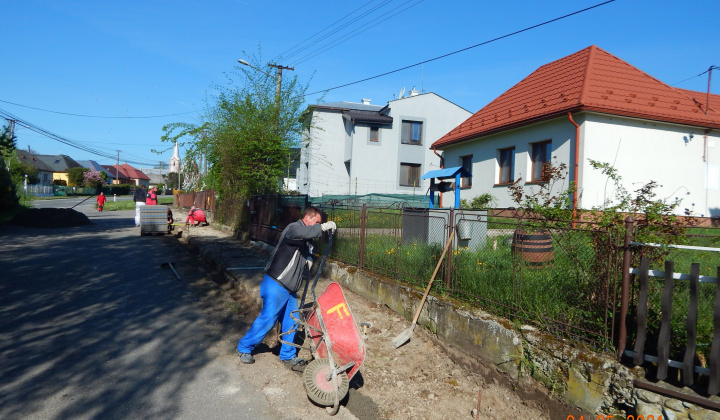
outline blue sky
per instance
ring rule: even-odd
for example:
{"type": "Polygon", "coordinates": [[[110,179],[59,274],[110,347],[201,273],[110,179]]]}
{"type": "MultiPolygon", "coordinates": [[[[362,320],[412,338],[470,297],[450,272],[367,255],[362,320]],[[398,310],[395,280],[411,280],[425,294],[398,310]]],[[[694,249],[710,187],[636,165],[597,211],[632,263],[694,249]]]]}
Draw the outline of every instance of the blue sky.
{"type": "MultiPolygon", "coordinates": [[[[213,86],[226,83],[226,74],[234,72],[238,60],[261,50],[263,59],[296,68],[283,74],[285,78],[295,76],[313,92],[361,80],[472,46],[598,4],[603,0],[549,1],[512,0],[498,1],[379,0],[285,1],[268,2],[232,0],[205,2],[181,0],[170,1],[0,0],[3,17],[0,32],[4,60],[0,70],[0,109],[38,127],[111,156],[121,149],[120,161],[140,163],[168,162],[171,150],[157,156],[149,150],[170,147],[160,141],[163,125],[173,122],[198,122],[202,111],[215,93],[213,86]],[[290,55],[299,44],[357,9],[356,13],[323,33],[351,24],[295,55],[290,55]],[[345,41],[313,57],[304,57],[328,43],[345,41]],[[58,114],[63,113],[115,118],[92,118],[58,114]],[[361,19],[360,13],[378,8],[361,19]]],[[[384,105],[404,88],[434,92],[474,113],[542,65],[594,44],[662,81],[682,88],[703,91],[707,90],[707,74],[694,78],[712,65],[720,65],[720,0],[617,0],[595,9],[407,70],[328,92],[324,102],[372,100],[373,104],[384,105]]],[[[22,127],[17,127],[18,148],[30,147],[41,154],[66,154],[77,160],[91,159],[110,165],[114,160],[76,149],[22,127]]],[[[712,92],[720,93],[720,70],[716,70],[712,92]]],[[[307,104],[315,103],[319,95],[310,95],[307,104]]]]}

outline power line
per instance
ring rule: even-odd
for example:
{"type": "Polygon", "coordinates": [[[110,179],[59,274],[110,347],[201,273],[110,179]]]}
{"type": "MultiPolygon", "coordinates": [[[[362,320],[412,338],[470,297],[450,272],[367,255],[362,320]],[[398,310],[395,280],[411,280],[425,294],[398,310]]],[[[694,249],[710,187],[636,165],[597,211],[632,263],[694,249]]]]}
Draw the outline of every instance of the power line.
{"type": "MultiPolygon", "coordinates": [[[[300,64],[322,53],[355,37],[365,31],[368,30],[405,11],[420,4],[423,0],[421,0],[381,20],[370,26],[364,26],[346,34],[341,38],[333,42],[329,43],[302,57],[297,61],[295,65],[300,64]],[[325,49],[320,50],[321,48],[325,49]]],[[[404,3],[382,15],[381,17],[386,15],[415,0],[409,0],[404,3]]]]}
{"type": "Polygon", "coordinates": [[[309,40],[322,33],[336,24],[360,10],[364,8],[368,5],[374,2],[376,0],[370,0],[370,1],[334,22],[321,30],[292,47],[279,55],[273,58],[270,62],[275,62],[276,61],[285,54],[299,47],[309,40]]]}
{"type": "MultiPolygon", "coordinates": [[[[115,155],[110,153],[104,152],[100,150],[92,148],[79,142],[71,140],[51,132],[18,117],[4,110],[0,109],[0,116],[8,121],[13,120],[16,124],[49,138],[69,146],[94,155],[108,159],[115,160],[115,155]]],[[[156,164],[142,161],[126,161],[129,163],[140,165],[151,166],[156,164]]]]}
{"type": "Polygon", "coordinates": [[[720,68],[720,67],[716,66],[711,66],[709,69],[699,74],[675,83],[670,86],[675,86],[679,84],[683,83],[687,81],[701,76],[711,71],[712,70],[720,68]]]}
{"type": "Polygon", "coordinates": [[[362,24],[362,20],[372,14],[376,11],[382,8],[391,2],[393,0],[387,0],[382,3],[376,6],[370,10],[365,12],[353,21],[349,22],[338,28],[323,36],[312,44],[308,45],[284,58],[287,59],[298,54],[306,49],[311,47],[316,44],[341,31],[353,25],[357,25],[362,24]]]}
{"type": "Polygon", "coordinates": [[[437,60],[453,55],[481,46],[506,38],[561,20],[596,8],[617,1],[615,0],[609,0],[559,17],[513,32],[503,35],[481,43],[477,44],[449,53],[430,59],[377,75],[349,83],[330,88],[308,93],[302,96],[307,96],[322,93],[356,84],[381,77],[437,60]]]}
{"type": "Polygon", "coordinates": [[[161,115],[151,116],[106,116],[88,115],[71,113],[49,110],[15,103],[3,100],[0,100],[0,102],[31,109],[46,112],[65,115],[72,116],[91,118],[119,119],[142,119],[159,118],[197,113],[199,111],[192,111],[180,113],[172,114],[161,115]]]}

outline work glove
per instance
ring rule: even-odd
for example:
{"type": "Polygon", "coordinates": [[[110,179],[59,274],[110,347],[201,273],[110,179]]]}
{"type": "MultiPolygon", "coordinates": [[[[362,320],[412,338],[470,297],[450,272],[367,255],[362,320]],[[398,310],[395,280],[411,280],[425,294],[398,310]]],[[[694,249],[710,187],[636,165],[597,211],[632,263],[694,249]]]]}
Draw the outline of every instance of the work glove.
{"type": "Polygon", "coordinates": [[[330,233],[334,233],[334,232],[337,228],[336,223],[332,221],[327,221],[329,222],[323,223],[322,222],[321,226],[322,231],[330,231],[330,233]]]}

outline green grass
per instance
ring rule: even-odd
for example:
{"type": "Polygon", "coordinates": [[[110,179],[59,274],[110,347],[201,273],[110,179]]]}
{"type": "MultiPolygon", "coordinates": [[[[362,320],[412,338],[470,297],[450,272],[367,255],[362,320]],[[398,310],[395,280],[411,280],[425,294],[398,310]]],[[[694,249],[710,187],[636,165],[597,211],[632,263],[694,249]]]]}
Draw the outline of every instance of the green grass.
{"type": "MultiPolygon", "coordinates": [[[[544,327],[556,320],[591,332],[593,339],[599,340],[603,338],[605,329],[605,293],[598,293],[599,280],[591,274],[595,253],[589,234],[569,231],[564,234],[554,234],[555,252],[554,261],[545,267],[535,268],[524,266],[519,276],[510,247],[502,244],[503,237],[499,237],[496,245],[492,239],[475,251],[465,248],[448,251],[451,262],[450,282],[449,289],[443,280],[445,276],[445,263],[441,267],[433,287],[436,293],[448,293],[481,306],[488,310],[512,319],[517,318],[544,327]]],[[[369,233],[365,239],[364,269],[423,287],[431,277],[445,244],[414,241],[404,241],[399,236],[382,231],[378,234],[369,233]]],[[[333,256],[349,263],[359,263],[360,243],[359,237],[338,237],[333,247],[333,256]]]]}
{"type": "MultiPolygon", "coordinates": [[[[610,328],[613,295],[620,296],[620,271],[609,260],[607,242],[611,239],[609,234],[568,229],[554,229],[553,233],[554,261],[539,269],[521,263],[502,240],[512,235],[497,236],[475,250],[460,248],[451,252],[450,285],[436,279],[434,293],[449,294],[513,321],[528,322],[560,336],[578,335],[604,344],[610,328]]],[[[402,241],[402,214],[398,211],[369,209],[367,213],[364,258],[364,269],[423,287],[431,276],[444,245],[402,241]]],[[[689,273],[691,263],[700,263],[701,275],[716,277],[720,261],[720,254],[715,252],[672,249],[650,267],[655,270],[664,270],[665,259],[675,261],[675,272],[689,273]]],[[[688,281],[676,281],[673,296],[672,345],[674,349],[684,348],[687,336],[685,322],[689,300],[688,281]]],[[[715,285],[700,284],[698,328],[698,350],[707,356],[712,335],[712,319],[715,285]]],[[[333,256],[352,264],[359,264],[360,236],[338,237],[333,247],[333,256]]],[[[720,248],[720,229],[693,228],[687,245],[720,248]]],[[[329,218],[336,221],[341,228],[352,228],[354,234],[360,235],[360,210],[336,210],[329,218]]],[[[663,279],[655,279],[650,298],[650,322],[656,330],[660,324],[660,300],[663,279]]],[[[513,229],[518,225],[514,219],[490,218],[488,229],[513,229]]],[[[438,273],[438,279],[445,279],[445,265],[438,273]]]]}

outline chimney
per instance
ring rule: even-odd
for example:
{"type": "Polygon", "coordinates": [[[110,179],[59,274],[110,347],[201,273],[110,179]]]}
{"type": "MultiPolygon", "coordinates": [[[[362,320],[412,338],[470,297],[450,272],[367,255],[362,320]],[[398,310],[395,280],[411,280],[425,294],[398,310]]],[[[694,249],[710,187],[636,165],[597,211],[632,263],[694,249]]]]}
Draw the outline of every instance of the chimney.
{"type": "Polygon", "coordinates": [[[409,96],[414,97],[412,96],[417,96],[419,93],[420,92],[415,89],[415,86],[413,86],[413,87],[409,93],[409,96]]]}
{"type": "Polygon", "coordinates": [[[371,101],[371,99],[367,99],[363,98],[364,99],[361,99],[362,104],[366,105],[370,105],[371,101]]]}

